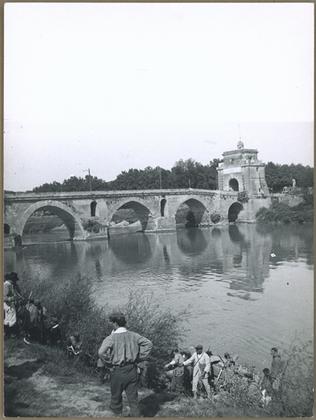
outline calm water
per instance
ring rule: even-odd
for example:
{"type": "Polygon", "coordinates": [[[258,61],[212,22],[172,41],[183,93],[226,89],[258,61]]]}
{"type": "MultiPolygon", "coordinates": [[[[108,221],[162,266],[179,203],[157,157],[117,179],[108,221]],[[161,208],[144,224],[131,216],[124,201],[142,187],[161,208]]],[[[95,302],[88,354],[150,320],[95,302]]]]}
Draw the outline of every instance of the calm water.
{"type": "Polygon", "coordinates": [[[241,361],[253,362],[259,369],[270,362],[269,350],[274,345],[286,349],[296,333],[307,340],[313,337],[313,239],[311,226],[276,228],[269,232],[252,225],[230,226],[210,229],[187,229],[176,232],[144,235],[140,233],[113,238],[109,241],[79,242],[51,242],[63,238],[63,233],[23,238],[30,243],[19,251],[5,250],[5,271],[16,270],[22,277],[54,287],[68,279],[75,279],[78,273],[91,277],[94,282],[94,299],[99,306],[114,306],[121,303],[125,303],[130,289],[143,289],[144,293],[152,293],[160,302],[162,308],[167,307],[175,311],[189,309],[190,314],[187,318],[187,333],[185,345],[193,345],[198,342],[211,347],[213,351],[222,353],[226,351],[239,354],[241,361]],[[38,244],[39,240],[49,242],[38,244]]]}

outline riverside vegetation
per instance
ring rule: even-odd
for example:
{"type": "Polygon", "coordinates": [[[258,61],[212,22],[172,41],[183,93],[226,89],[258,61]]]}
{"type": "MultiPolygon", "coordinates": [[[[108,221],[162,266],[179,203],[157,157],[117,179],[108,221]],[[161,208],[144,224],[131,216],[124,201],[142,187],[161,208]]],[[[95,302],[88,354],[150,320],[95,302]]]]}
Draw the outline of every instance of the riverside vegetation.
{"type": "MultiPolygon", "coordinates": [[[[10,375],[10,368],[5,369],[5,407],[7,415],[23,415],[23,408],[36,401],[32,415],[83,416],[111,416],[111,412],[105,411],[110,394],[108,385],[96,385],[97,376],[95,370],[97,351],[104,337],[112,331],[107,318],[112,309],[120,309],[126,313],[129,328],[146,336],[153,342],[149,373],[150,377],[149,390],[142,391],[140,395],[140,404],[144,415],[173,416],[311,416],[313,408],[313,353],[312,342],[300,343],[298,337],[283,358],[286,362],[282,383],[282,391],[280,397],[264,408],[259,406],[260,392],[254,383],[245,381],[236,374],[227,390],[221,391],[211,400],[194,401],[192,398],[168,393],[165,387],[163,366],[169,359],[171,349],[180,346],[185,333],[185,325],[183,321],[190,313],[175,313],[163,310],[153,296],[145,291],[131,291],[127,303],[119,308],[113,308],[108,304],[104,304],[104,308],[97,308],[91,296],[93,284],[90,279],[79,276],[64,284],[55,283],[48,291],[43,282],[25,281],[22,286],[25,294],[33,293],[51,313],[57,315],[65,338],[75,330],[80,332],[83,342],[83,356],[75,365],[68,361],[62,348],[53,348],[36,344],[23,347],[23,343],[13,339],[8,340],[5,344],[5,361],[22,352],[24,358],[28,355],[41,365],[41,376],[32,382],[31,389],[25,379],[17,373],[14,379],[10,375]],[[40,393],[35,389],[38,383],[41,377],[46,393],[40,393]],[[62,387],[58,398],[55,384],[58,383],[62,387]],[[73,409],[70,404],[78,397],[73,409]],[[57,400],[61,407],[55,409],[57,400]],[[91,392],[94,396],[91,400],[91,392]]],[[[20,366],[15,366],[18,373],[20,366]]]]}
{"type": "Polygon", "coordinates": [[[298,223],[302,224],[304,223],[313,222],[314,211],[313,200],[313,194],[308,194],[306,193],[303,197],[303,201],[295,206],[291,207],[284,203],[280,203],[276,202],[272,203],[269,209],[265,208],[261,208],[256,214],[256,221],[263,224],[270,223],[286,224],[293,223],[298,223]]]}

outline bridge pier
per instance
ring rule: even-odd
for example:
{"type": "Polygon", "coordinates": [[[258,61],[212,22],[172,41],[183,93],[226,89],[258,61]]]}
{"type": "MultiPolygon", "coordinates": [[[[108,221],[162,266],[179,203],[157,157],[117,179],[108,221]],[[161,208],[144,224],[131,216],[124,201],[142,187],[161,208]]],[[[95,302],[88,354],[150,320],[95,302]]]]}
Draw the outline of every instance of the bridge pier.
{"type": "Polygon", "coordinates": [[[163,216],[159,216],[155,218],[152,218],[151,223],[147,225],[147,227],[144,232],[156,232],[171,231],[175,231],[176,229],[176,221],[174,216],[167,216],[161,217],[163,216]]]}

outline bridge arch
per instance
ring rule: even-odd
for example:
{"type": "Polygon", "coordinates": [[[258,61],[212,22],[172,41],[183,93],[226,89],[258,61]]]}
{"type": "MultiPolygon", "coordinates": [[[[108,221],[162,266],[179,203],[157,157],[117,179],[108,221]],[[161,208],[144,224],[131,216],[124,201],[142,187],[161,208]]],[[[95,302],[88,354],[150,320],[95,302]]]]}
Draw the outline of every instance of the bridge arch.
{"type": "Polygon", "coordinates": [[[58,201],[48,200],[43,201],[39,201],[29,206],[23,214],[19,222],[19,226],[17,230],[17,235],[22,238],[25,226],[27,222],[34,212],[40,209],[47,209],[58,216],[63,221],[69,232],[71,240],[75,235],[76,227],[80,232],[79,237],[85,238],[86,236],[82,223],[78,215],[68,206],[58,201]]]}
{"type": "Polygon", "coordinates": [[[229,207],[228,212],[228,221],[230,222],[234,222],[236,221],[241,210],[243,210],[243,208],[242,204],[238,202],[235,202],[229,207]]]}
{"type": "Polygon", "coordinates": [[[149,208],[144,204],[135,200],[131,199],[125,201],[122,205],[122,202],[109,216],[109,221],[120,221],[124,219],[124,215],[120,214],[120,210],[133,210],[134,214],[127,214],[125,217],[131,222],[138,220],[141,222],[143,232],[145,230],[146,230],[149,218],[151,212],[149,208]]]}
{"type": "Polygon", "coordinates": [[[189,198],[184,201],[179,205],[175,214],[176,224],[177,226],[194,227],[198,227],[201,223],[204,215],[207,210],[206,206],[200,199],[194,198],[189,198]]]}

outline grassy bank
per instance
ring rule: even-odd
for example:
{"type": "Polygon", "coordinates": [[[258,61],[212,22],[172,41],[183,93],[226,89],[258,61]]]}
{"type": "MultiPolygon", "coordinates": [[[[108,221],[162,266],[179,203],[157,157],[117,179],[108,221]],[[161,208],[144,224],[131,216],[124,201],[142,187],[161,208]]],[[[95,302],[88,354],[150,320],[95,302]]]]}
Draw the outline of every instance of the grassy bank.
{"type": "MultiPolygon", "coordinates": [[[[82,364],[75,364],[67,359],[63,350],[35,344],[26,347],[21,339],[10,339],[5,341],[5,378],[5,416],[41,416],[76,417],[80,416],[103,417],[109,417],[113,415],[109,409],[110,397],[110,391],[109,382],[101,386],[97,381],[96,374],[82,364]]],[[[257,384],[253,381],[234,375],[226,389],[222,389],[209,400],[205,399],[194,400],[186,396],[174,394],[162,389],[141,389],[139,396],[141,413],[147,417],[155,416],[182,417],[196,417],[249,416],[253,417],[278,416],[311,416],[313,412],[313,354],[308,350],[309,344],[293,346],[287,358],[288,362],[282,380],[282,390],[279,398],[274,400],[266,408],[260,407],[260,391],[257,384]]],[[[128,415],[128,408],[125,400],[124,407],[124,415],[128,415]]]]}

